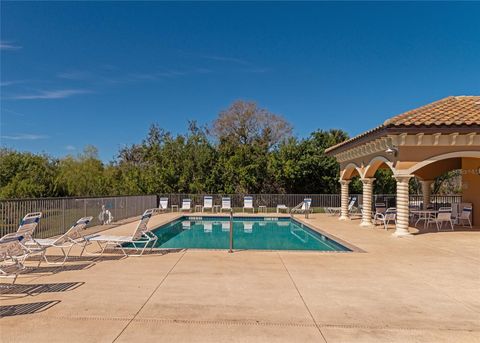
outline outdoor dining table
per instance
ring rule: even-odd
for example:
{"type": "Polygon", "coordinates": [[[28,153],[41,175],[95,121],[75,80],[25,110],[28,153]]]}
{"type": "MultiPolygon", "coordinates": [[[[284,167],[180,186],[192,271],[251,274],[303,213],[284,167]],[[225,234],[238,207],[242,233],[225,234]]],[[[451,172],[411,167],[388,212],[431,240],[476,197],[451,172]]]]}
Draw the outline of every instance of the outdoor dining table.
{"type": "Polygon", "coordinates": [[[410,212],[414,214],[418,215],[418,218],[416,222],[415,221],[415,226],[421,221],[425,222],[424,223],[424,228],[426,228],[428,221],[428,219],[433,217],[437,215],[439,211],[435,210],[411,210],[410,212]]]}

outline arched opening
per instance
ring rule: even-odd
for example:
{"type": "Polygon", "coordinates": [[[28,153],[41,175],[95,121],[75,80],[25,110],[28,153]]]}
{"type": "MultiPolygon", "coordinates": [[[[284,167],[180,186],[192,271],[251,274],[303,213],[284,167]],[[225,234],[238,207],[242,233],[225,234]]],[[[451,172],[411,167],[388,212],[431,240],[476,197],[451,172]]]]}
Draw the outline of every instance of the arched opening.
{"type": "Polygon", "coordinates": [[[460,151],[450,153],[433,156],[420,162],[408,169],[407,173],[414,175],[420,179],[424,187],[422,188],[423,202],[436,208],[445,206],[452,207],[452,216],[456,218],[460,215],[464,207],[473,208],[472,217],[471,219],[473,224],[478,224],[480,216],[480,196],[477,195],[480,188],[480,151],[460,151]]]}
{"type": "Polygon", "coordinates": [[[361,176],[361,171],[360,167],[353,163],[350,163],[341,171],[340,180],[350,180],[354,177],[356,176],[359,177],[361,176]]]}

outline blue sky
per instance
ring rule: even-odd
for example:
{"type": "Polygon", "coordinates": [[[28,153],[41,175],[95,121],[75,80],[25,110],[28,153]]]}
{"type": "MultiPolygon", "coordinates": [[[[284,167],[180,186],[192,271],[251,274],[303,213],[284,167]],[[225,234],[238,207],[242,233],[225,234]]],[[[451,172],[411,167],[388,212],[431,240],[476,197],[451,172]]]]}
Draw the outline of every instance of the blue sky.
{"type": "Polygon", "coordinates": [[[386,118],[446,96],[480,94],[480,3],[393,3],[285,3],[231,3],[83,2],[33,3],[1,2],[1,120],[1,144],[12,148],[61,156],[80,151],[87,144],[98,146],[102,160],[111,160],[123,145],[141,141],[152,122],[174,133],[184,132],[189,119],[195,119],[201,123],[209,123],[236,99],[252,100],[273,112],[282,115],[293,124],[296,135],[302,137],[317,129],[341,128],[354,135],[382,123],[386,118]]]}

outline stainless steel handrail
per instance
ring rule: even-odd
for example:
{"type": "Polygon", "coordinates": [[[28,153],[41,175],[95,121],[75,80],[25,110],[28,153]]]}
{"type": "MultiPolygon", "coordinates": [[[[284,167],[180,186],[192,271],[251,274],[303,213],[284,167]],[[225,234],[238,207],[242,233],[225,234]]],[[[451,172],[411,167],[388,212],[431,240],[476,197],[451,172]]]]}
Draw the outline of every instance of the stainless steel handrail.
{"type": "Polygon", "coordinates": [[[230,229],[229,246],[229,253],[233,253],[233,211],[234,210],[230,209],[230,218],[229,216],[230,224],[230,229]]]}

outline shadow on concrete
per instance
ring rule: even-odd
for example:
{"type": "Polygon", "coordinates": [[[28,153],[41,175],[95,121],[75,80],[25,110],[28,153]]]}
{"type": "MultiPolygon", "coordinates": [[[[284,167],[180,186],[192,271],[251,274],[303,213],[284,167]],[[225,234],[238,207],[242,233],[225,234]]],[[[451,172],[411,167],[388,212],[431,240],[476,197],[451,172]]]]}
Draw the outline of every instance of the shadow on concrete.
{"type": "Polygon", "coordinates": [[[34,295],[44,293],[63,292],[72,291],[85,284],[84,282],[67,282],[63,283],[59,283],[37,284],[0,284],[0,296],[9,295],[21,295],[19,294],[34,295]]]}
{"type": "Polygon", "coordinates": [[[74,264],[70,265],[50,266],[30,267],[26,267],[22,274],[45,273],[57,273],[67,271],[74,271],[87,269],[93,266],[95,264],[93,263],[88,263],[86,264],[74,264]]]}
{"type": "Polygon", "coordinates": [[[53,301],[37,302],[33,303],[12,305],[0,306],[0,318],[7,317],[30,314],[39,313],[46,311],[61,302],[58,299],[53,301]]]}

